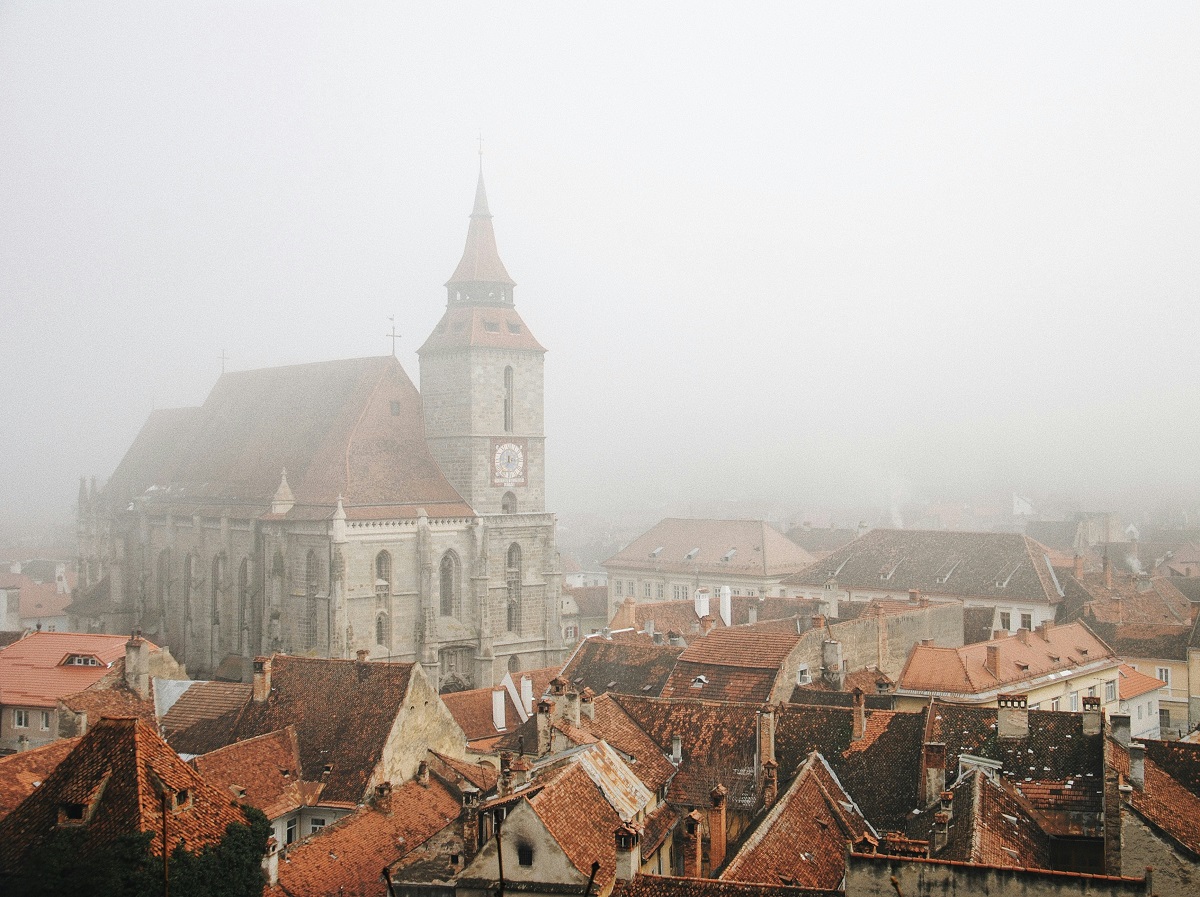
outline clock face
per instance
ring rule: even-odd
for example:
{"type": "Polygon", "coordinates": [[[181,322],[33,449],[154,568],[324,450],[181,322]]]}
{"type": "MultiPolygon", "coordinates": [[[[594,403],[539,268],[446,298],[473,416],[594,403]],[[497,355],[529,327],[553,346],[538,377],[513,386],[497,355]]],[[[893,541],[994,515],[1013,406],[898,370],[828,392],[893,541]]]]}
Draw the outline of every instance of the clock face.
{"type": "Polygon", "coordinates": [[[523,447],[513,442],[502,442],[495,445],[493,453],[493,474],[496,481],[507,483],[516,483],[524,481],[525,471],[525,459],[523,447]]]}

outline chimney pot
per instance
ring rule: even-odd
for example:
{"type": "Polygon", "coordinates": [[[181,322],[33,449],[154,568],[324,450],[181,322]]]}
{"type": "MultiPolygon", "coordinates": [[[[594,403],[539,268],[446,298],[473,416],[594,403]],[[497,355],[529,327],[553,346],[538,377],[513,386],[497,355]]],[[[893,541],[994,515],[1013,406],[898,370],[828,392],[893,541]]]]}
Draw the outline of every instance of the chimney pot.
{"type": "Polygon", "coordinates": [[[364,663],[368,660],[370,653],[369,649],[364,648],[356,650],[356,658],[358,663],[364,663]]]}
{"type": "Polygon", "coordinates": [[[1028,703],[1026,694],[1000,694],[998,698],[997,721],[997,733],[1000,738],[1026,738],[1029,734],[1028,703]]]}
{"type": "Polygon", "coordinates": [[[1130,772],[1129,776],[1130,782],[1136,790],[1141,791],[1144,787],[1145,754],[1146,749],[1144,744],[1135,741],[1128,744],[1129,768],[1130,772]]]}
{"type": "Polygon", "coordinates": [[[268,700],[271,692],[271,658],[267,656],[255,657],[254,664],[252,691],[253,701],[262,703],[268,700]]]}
{"type": "Polygon", "coordinates": [[[1123,746],[1129,746],[1131,742],[1131,727],[1130,716],[1127,714],[1111,714],[1110,718],[1111,732],[1112,736],[1117,742],[1123,746]]]}

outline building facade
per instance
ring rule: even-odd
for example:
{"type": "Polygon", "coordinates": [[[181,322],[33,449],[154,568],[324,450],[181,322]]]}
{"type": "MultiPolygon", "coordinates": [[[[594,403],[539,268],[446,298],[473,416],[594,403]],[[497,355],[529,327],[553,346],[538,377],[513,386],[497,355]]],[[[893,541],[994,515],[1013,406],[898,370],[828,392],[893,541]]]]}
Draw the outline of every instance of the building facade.
{"type": "Polygon", "coordinates": [[[448,283],[447,311],[421,349],[421,393],[394,357],[365,358],[223,374],[202,407],[156,411],[150,418],[103,490],[81,483],[79,503],[80,596],[71,607],[72,624],[95,631],[126,632],[138,627],[172,649],[194,674],[249,680],[251,659],[273,652],[348,658],[365,648],[373,658],[420,662],[441,691],[490,685],[507,671],[541,667],[562,660],[561,587],[553,517],[544,508],[543,353],[513,306],[513,283],[499,259],[481,173],[462,260],[448,283]]]}

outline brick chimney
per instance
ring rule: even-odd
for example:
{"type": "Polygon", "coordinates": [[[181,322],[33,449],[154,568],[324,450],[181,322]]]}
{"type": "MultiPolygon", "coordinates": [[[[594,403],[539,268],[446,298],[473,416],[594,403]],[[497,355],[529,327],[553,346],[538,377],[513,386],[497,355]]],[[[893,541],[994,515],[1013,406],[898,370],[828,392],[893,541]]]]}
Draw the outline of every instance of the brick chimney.
{"type": "Polygon", "coordinates": [[[1133,741],[1128,745],[1129,769],[1129,782],[1136,790],[1140,791],[1144,789],[1145,766],[1145,756],[1146,750],[1145,745],[1139,742],[1133,741]]]}
{"type": "Polygon", "coordinates": [[[478,850],[478,810],[481,796],[478,788],[465,782],[460,788],[462,799],[462,812],[460,816],[465,859],[468,863],[478,850]]]}
{"type": "Polygon", "coordinates": [[[861,740],[865,734],[866,722],[865,695],[861,688],[855,687],[852,691],[852,730],[851,741],[861,740]]]}
{"type": "Polygon", "coordinates": [[[763,805],[768,808],[774,804],[778,794],[778,764],[772,759],[763,762],[762,766],[763,772],[763,805]]]}
{"type": "Polygon", "coordinates": [[[565,692],[562,703],[563,709],[562,720],[575,727],[579,727],[580,723],[580,695],[574,687],[570,687],[565,692]]]}
{"type": "Polygon", "coordinates": [[[1101,708],[1101,699],[1096,696],[1083,696],[1082,701],[1083,710],[1082,719],[1082,730],[1084,735],[1098,735],[1102,731],[1103,715],[1101,708]]]}
{"type": "Polygon", "coordinates": [[[984,664],[985,670],[995,677],[999,679],[1000,651],[1000,645],[995,642],[990,642],[986,644],[986,654],[984,664]]]}
{"type": "Polygon", "coordinates": [[[842,691],[844,687],[844,677],[842,644],[839,640],[827,639],[822,643],[822,659],[823,675],[826,681],[837,691],[842,691]]]}
{"type": "Polygon", "coordinates": [[[694,810],[684,817],[684,843],[683,876],[690,878],[702,878],[702,817],[698,811],[694,810]]]}
{"type": "Polygon", "coordinates": [[[529,784],[531,776],[530,776],[533,766],[531,762],[522,756],[518,756],[510,760],[509,768],[511,772],[512,784],[514,788],[519,788],[529,784]]]}
{"type": "Polygon", "coordinates": [[[1027,696],[1022,694],[1000,694],[998,698],[997,721],[997,733],[1000,738],[1026,738],[1029,734],[1029,725],[1027,696]]]}
{"type": "Polygon", "coordinates": [[[149,698],[150,690],[149,659],[149,644],[142,638],[141,631],[137,630],[132,634],[130,639],[125,646],[125,681],[128,687],[136,693],[141,699],[149,698]]]}
{"type": "Polygon", "coordinates": [[[1084,560],[1082,554],[1076,554],[1073,559],[1073,576],[1077,579],[1081,579],[1084,572],[1084,560]]]}
{"type": "Polygon", "coordinates": [[[953,792],[949,790],[945,790],[940,795],[940,810],[946,814],[948,820],[953,818],[953,806],[954,796],[953,792]]]}
{"type": "Polygon", "coordinates": [[[817,630],[824,629],[826,624],[826,617],[821,614],[814,614],[811,618],[811,628],[817,630]]]}
{"type": "Polygon", "coordinates": [[[537,748],[538,756],[544,756],[550,752],[552,731],[551,722],[551,715],[553,707],[553,702],[543,699],[537,703],[537,725],[538,741],[537,748]]]}
{"type": "Polygon", "coordinates": [[[639,874],[641,865],[640,846],[640,828],[630,822],[623,822],[615,831],[616,862],[615,877],[617,881],[631,881],[639,874]]]}
{"type": "Polygon", "coordinates": [[[502,751],[499,756],[500,768],[497,785],[497,797],[505,797],[512,793],[513,787],[512,758],[511,752],[506,751],[502,751]]]}
{"type": "Polygon", "coordinates": [[[1035,632],[1043,641],[1048,642],[1050,641],[1049,634],[1049,630],[1053,626],[1045,621],[1042,621],[1035,627],[1035,632]]]}
{"type": "Polygon", "coordinates": [[[709,864],[710,872],[716,870],[723,864],[727,849],[726,799],[728,791],[723,785],[717,784],[710,792],[711,807],[709,811],[708,821],[709,831],[709,864]]]}
{"type": "Polygon", "coordinates": [[[389,817],[392,817],[392,792],[393,790],[391,782],[384,782],[376,785],[374,795],[374,805],[376,810],[389,817]]]}
{"type": "Polygon", "coordinates": [[[594,705],[595,693],[590,687],[585,687],[579,698],[579,710],[581,718],[585,718],[589,720],[594,720],[595,712],[595,703],[594,705]]]}
{"type": "Polygon", "coordinates": [[[1113,587],[1112,568],[1111,561],[1105,548],[1102,568],[1103,572],[1105,588],[1111,590],[1113,587]]]}
{"type": "Polygon", "coordinates": [[[943,811],[940,810],[934,814],[934,823],[932,837],[932,852],[937,853],[944,849],[948,841],[949,815],[943,811]]]}
{"type": "Polygon", "coordinates": [[[716,619],[710,615],[701,616],[699,623],[701,637],[706,636],[716,627],[716,619]]]}
{"type": "Polygon", "coordinates": [[[768,761],[775,762],[775,709],[773,705],[764,704],[758,712],[758,756],[760,764],[764,764],[768,761]]]}
{"type": "Polygon", "coordinates": [[[931,806],[945,789],[946,773],[946,744],[941,742],[925,742],[923,746],[922,758],[924,791],[924,806],[931,806]]]}
{"type": "Polygon", "coordinates": [[[1112,738],[1119,744],[1126,747],[1130,745],[1131,739],[1131,726],[1129,714],[1111,714],[1110,718],[1111,734],[1112,738]]]}
{"type": "Polygon", "coordinates": [[[271,656],[258,656],[253,663],[253,674],[252,695],[255,702],[264,702],[268,700],[271,692],[271,656]]]}
{"type": "Polygon", "coordinates": [[[369,649],[361,648],[356,651],[356,659],[358,663],[367,663],[370,653],[369,649]]]}
{"type": "Polygon", "coordinates": [[[426,786],[429,784],[429,766],[427,761],[423,760],[419,762],[415,776],[415,780],[419,785],[426,786]]]}

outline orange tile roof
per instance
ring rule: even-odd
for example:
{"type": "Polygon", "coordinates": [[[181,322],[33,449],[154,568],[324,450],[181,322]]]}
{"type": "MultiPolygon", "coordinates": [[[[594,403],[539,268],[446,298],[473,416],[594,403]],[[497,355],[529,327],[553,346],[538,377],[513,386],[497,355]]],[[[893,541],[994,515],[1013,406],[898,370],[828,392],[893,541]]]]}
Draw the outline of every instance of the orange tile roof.
{"type": "MultiPolygon", "coordinates": [[[[1200,855],[1200,796],[1195,793],[1196,781],[1185,782],[1173,776],[1151,756],[1162,742],[1148,742],[1147,754],[1144,760],[1144,783],[1141,789],[1134,788],[1123,797],[1140,817],[1181,844],[1195,855],[1200,855]]],[[[1113,739],[1109,739],[1111,765],[1127,780],[1129,775],[1129,763],[1128,750],[1113,739]]]]}
{"type": "MultiPolygon", "coordinates": [[[[12,706],[54,707],[58,699],[82,691],[104,676],[113,662],[124,657],[128,636],[43,631],[31,633],[26,637],[0,650],[0,703],[12,706]],[[96,657],[99,666],[82,666],[63,664],[70,655],[96,657]]],[[[159,651],[158,646],[150,645],[151,651],[159,651]]]]}
{"type": "Polygon", "coordinates": [[[574,867],[583,875],[590,875],[592,861],[598,860],[601,866],[596,878],[597,889],[601,890],[615,875],[615,852],[613,848],[613,834],[622,820],[580,763],[572,763],[528,801],[531,806],[563,850],[574,867]]]}
{"type": "Polygon", "coordinates": [[[260,810],[271,820],[299,808],[306,803],[301,787],[301,768],[298,744],[295,729],[289,726],[282,730],[247,739],[192,759],[191,764],[207,781],[217,787],[226,789],[238,802],[260,810]]]}
{"type": "Polygon", "coordinates": [[[713,879],[687,878],[639,874],[629,882],[618,882],[610,897],[833,897],[841,891],[772,885],[751,884],[713,879]]]}
{"type": "MultiPolygon", "coordinates": [[[[112,839],[129,834],[162,831],[161,795],[164,788],[170,799],[181,803],[167,815],[168,841],[171,847],[183,841],[191,852],[222,840],[229,824],[245,824],[245,817],[224,792],[206,783],[196,771],[181,760],[151,727],[134,718],[111,718],[98,721],[32,794],[0,822],[0,871],[19,868],[27,854],[64,823],[61,815],[64,805],[81,805],[85,816],[82,824],[88,844],[109,843],[112,839]]],[[[151,838],[150,851],[161,854],[161,838],[151,838]]]]}
{"type": "Polygon", "coordinates": [[[542,352],[546,351],[533,336],[528,327],[513,306],[491,306],[483,307],[455,305],[448,308],[419,351],[426,351],[476,347],[513,349],[525,351],[542,352]]]}
{"type": "MultiPolygon", "coordinates": [[[[38,618],[65,616],[67,606],[71,603],[71,594],[67,592],[59,592],[55,582],[37,583],[27,577],[22,577],[24,581],[20,588],[20,616],[22,620],[32,620],[38,618]]],[[[29,628],[33,628],[33,624],[29,623],[29,628]]]]}
{"type": "Polygon", "coordinates": [[[107,681],[110,677],[106,676],[86,689],[60,699],[62,704],[76,714],[85,713],[89,725],[102,718],[110,716],[135,716],[150,725],[156,727],[157,721],[153,697],[153,684],[148,698],[142,698],[125,683],[123,676],[124,662],[123,658],[115,662],[111,671],[118,671],[121,676],[113,681],[107,681]]]}
{"type": "MultiPolygon", "coordinates": [[[[182,732],[202,722],[216,720],[241,708],[252,695],[252,686],[244,683],[231,683],[216,681],[199,681],[186,689],[162,717],[161,726],[168,739],[178,732],[182,732]]],[[[205,751],[184,751],[192,753],[204,753],[205,751]]]]}
{"type": "Polygon", "coordinates": [[[1156,678],[1143,673],[1126,664],[1120,664],[1119,669],[1119,698],[1123,701],[1132,699],[1166,686],[1166,683],[1156,678]]]}
{"type": "Polygon", "coordinates": [[[38,787],[70,752],[81,739],[67,737],[39,747],[6,756],[0,757],[0,818],[6,816],[38,787]]]}
{"type": "Polygon", "coordinates": [[[1135,574],[1115,573],[1111,576],[1112,586],[1107,586],[1103,573],[1088,573],[1078,577],[1071,575],[1087,593],[1090,599],[1086,604],[1086,612],[1090,618],[1107,623],[1158,624],[1179,625],[1191,624],[1195,618],[1195,608],[1169,578],[1160,576],[1142,577],[1135,574]]]}
{"type": "Polygon", "coordinates": [[[335,894],[345,897],[386,897],[388,890],[380,875],[381,870],[413,850],[456,819],[461,808],[456,796],[435,777],[431,776],[424,785],[414,780],[394,789],[390,799],[390,810],[386,811],[377,802],[340,820],[290,849],[279,864],[279,889],[290,897],[324,897],[335,894]]]}
{"type": "Polygon", "coordinates": [[[1035,632],[1025,630],[996,640],[954,648],[920,645],[914,646],[899,680],[900,690],[927,693],[981,694],[999,688],[1013,688],[1054,671],[1065,671],[1105,661],[1116,665],[1116,658],[1111,649],[1079,622],[1055,626],[1049,624],[1035,632]],[[990,668],[989,651],[998,652],[995,669],[990,668]]]}
{"type": "MultiPolygon", "coordinates": [[[[717,576],[723,574],[772,577],[794,574],[813,563],[812,557],[799,546],[762,520],[729,520],[682,518],[665,518],[601,565],[610,570],[641,570],[665,574],[717,576]]],[[[716,612],[717,595],[712,595],[712,612],[716,612]]]]}
{"type": "Polygon", "coordinates": [[[691,643],[679,657],[680,662],[731,666],[746,669],[778,669],[802,637],[793,628],[780,630],[772,628],[761,629],[756,626],[738,626],[713,631],[706,636],[691,643]]]}

